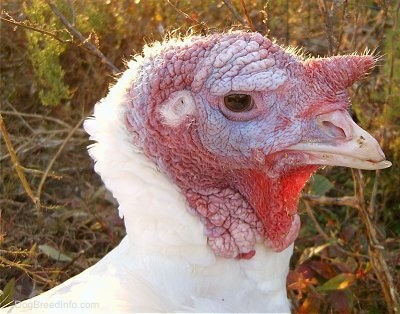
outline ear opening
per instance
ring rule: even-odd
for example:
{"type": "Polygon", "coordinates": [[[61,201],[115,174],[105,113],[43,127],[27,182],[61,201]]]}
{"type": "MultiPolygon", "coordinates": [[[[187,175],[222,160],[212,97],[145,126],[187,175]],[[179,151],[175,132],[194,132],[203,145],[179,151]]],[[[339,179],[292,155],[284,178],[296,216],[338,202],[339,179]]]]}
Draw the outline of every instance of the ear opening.
{"type": "Polygon", "coordinates": [[[177,127],[187,120],[187,117],[193,115],[195,111],[195,102],[191,92],[189,91],[179,91],[171,94],[169,98],[162,104],[159,111],[162,118],[164,124],[173,127],[177,127]]]}

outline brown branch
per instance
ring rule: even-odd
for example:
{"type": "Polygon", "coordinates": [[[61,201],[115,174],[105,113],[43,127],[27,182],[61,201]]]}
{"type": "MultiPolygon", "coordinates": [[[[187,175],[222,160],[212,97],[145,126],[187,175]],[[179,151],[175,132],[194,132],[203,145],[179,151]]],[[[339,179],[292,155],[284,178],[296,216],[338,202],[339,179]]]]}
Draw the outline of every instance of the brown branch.
{"type": "Polygon", "coordinates": [[[101,61],[109,67],[112,71],[114,75],[115,75],[121,72],[110,60],[106,58],[102,52],[93,44],[79,32],[55,6],[51,2],[50,0],[45,0],[53,12],[65,26],[70,33],[77,38],[82,45],[91,52],[101,59],[101,61]]]}
{"type": "Polygon", "coordinates": [[[321,196],[309,194],[302,193],[301,196],[302,199],[315,203],[329,205],[348,206],[356,208],[358,204],[356,197],[352,196],[334,197],[321,196]]]}
{"type": "Polygon", "coordinates": [[[36,118],[38,119],[51,121],[59,124],[64,127],[69,128],[71,128],[71,125],[63,121],[56,118],[51,117],[38,114],[27,113],[16,111],[12,111],[0,110],[0,113],[6,115],[12,115],[24,117],[36,118]]]}
{"type": "Polygon", "coordinates": [[[346,12],[348,3],[349,2],[345,1],[343,3],[342,15],[341,18],[339,34],[338,36],[337,43],[336,51],[338,52],[340,51],[340,47],[342,42],[344,31],[345,22],[346,12]]]}
{"type": "Polygon", "coordinates": [[[181,10],[175,6],[175,5],[170,2],[170,0],[166,0],[169,5],[180,14],[184,16],[187,19],[193,22],[194,22],[194,24],[202,25],[203,27],[203,28],[207,29],[207,27],[205,23],[198,20],[181,10]]]}
{"type": "Polygon", "coordinates": [[[24,22],[19,22],[14,19],[4,10],[0,13],[5,16],[6,14],[7,18],[2,17],[1,15],[0,20],[10,24],[30,30],[38,32],[50,37],[62,43],[71,43],[68,41],[66,41],[57,36],[55,33],[30,25],[28,25],[26,21],[24,22]]]}
{"type": "MultiPolygon", "coordinates": [[[[50,37],[64,44],[74,44],[80,47],[94,55],[100,58],[112,71],[114,75],[120,73],[120,71],[112,62],[107,59],[101,51],[86,38],[75,28],[73,24],[70,24],[66,18],[59,12],[55,6],[51,4],[46,0],[49,5],[53,11],[59,18],[66,27],[69,33],[72,37],[74,36],[78,38],[78,41],[75,41],[73,37],[71,40],[64,40],[59,37],[54,33],[31,25],[27,24],[27,21],[19,22],[12,18],[4,9],[1,13],[5,15],[9,18],[0,17],[0,20],[10,24],[30,30],[38,32],[50,37]],[[56,12],[52,9],[55,8],[56,12]]],[[[70,9],[73,10],[73,8],[70,9]]]]}
{"type": "Polygon", "coordinates": [[[329,236],[325,233],[315,217],[315,216],[313,213],[309,204],[309,202],[305,201],[304,203],[306,212],[312,221],[314,225],[318,232],[326,242],[332,242],[329,236]]]}
{"type": "Polygon", "coordinates": [[[254,25],[248,13],[244,0],[241,0],[241,4],[245,15],[247,20],[247,23],[251,30],[251,31],[255,32],[256,30],[254,25]]]}
{"type": "Polygon", "coordinates": [[[367,205],[365,204],[363,176],[361,170],[352,169],[352,174],[353,172],[355,194],[358,201],[358,205],[357,207],[361,221],[362,221],[365,227],[368,238],[369,250],[369,254],[371,258],[371,264],[382,288],[387,307],[388,313],[400,313],[400,298],[393,281],[393,279],[383,255],[384,248],[377,238],[377,231],[369,215],[367,205]]]}
{"type": "MultiPolygon", "coordinates": [[[[31,133],[34,133],[34,130],[29,123],[25,120],[23,116],[19,115],[18,112],[15,107],[11,105],[8,101],[6,101],[7,105],[9,105],[13,111],[13,112],[17,118],[21,120],[21,121],[24,125],[24,126],[28,128],[31,133]]],[[[0,113],[4,113],[3,114],[5,113],[0,110],[0,113]]]]}
{"type": "Polygon", "coordinates": [[[4,123],[2,115],[0,113],[0,129],[5,142],[6,146],[11,158],[14,167],[16,171],[22,185],[25,191],[32,201],[36,206],[40,205],[40,201],[38,197],[34,195],[34,194],[26,178],[24,173],[23,168],[20,163],[14,148],[11,142],[8,132],[4,123]]]}
{"type": "Polygon", "coordinates": [[[368,209],[368,213],[370,217],[370,218],[374,217],[376,204],[376,199],[378,192],[379,183],[380,175],[380,170],[376,170],[376,174],[372,191],[369,205],[368,209]]]}
{"type": "Polygon", "coordinates": [[[242,25],[246,25],[246,22],[236,9],[230,0],[223,0],[224,3],[234,16],[242,25]]]}
{"type": "Polygon", "coordinates": [[[336,53],[336,45],[337,47],[336,38],[334,37],[333,30],[333,22],[335,10],[335,5],[336,7],[335,1],[333,1],[330,7],[331,8],[328,8],[328,4],[326,0],[319,0],[319,7],[323,16],[325,21],[326,35],[329,44],[328,49],[329,47],[329,55],[332,55],[336,53]]]}

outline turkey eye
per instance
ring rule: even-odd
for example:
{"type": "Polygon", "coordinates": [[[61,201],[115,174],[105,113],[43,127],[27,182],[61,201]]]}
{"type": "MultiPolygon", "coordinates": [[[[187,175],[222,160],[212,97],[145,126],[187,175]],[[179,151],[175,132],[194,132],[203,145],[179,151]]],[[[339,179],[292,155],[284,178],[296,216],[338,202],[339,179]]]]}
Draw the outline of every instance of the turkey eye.
{"type": "Polygon", "coordinates": [[[246,94],[231,94],[224,97],[224,103],[227,109],[234,112],[242,112],[250,110],[253,106],[253,100],[251,96],[246,94]]]}

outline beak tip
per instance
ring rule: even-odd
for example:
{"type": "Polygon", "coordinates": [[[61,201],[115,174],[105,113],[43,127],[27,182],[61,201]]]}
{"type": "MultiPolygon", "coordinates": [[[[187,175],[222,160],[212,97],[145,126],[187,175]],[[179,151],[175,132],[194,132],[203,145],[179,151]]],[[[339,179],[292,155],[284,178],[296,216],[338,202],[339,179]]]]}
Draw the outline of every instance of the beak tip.
{"type": "Polygon", "coordinates": [[[380,170],[388,168],[392,166],[392,164],[390,161],[386,160],[382,160],[377,162],[375,161],[371,161],[367,162],[370,164],[365,168],[361,168],[359,169],[370,170],[380,170]]]}
{"type": "Polygon", "coordinates": [[[392,163],[390,161],[386,160],[385,160],[381,162],[382,168],[379,169],[383,169],[388,168],[392,166],[392,163]]]}

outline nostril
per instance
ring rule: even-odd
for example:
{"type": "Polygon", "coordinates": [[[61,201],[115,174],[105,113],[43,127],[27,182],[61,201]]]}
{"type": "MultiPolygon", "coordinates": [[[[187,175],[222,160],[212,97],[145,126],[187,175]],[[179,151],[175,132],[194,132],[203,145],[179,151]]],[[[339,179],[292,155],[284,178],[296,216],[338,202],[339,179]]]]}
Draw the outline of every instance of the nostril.
{"type": "Polygon", "coordinates": [[[346,138],[346,134],[344,130],[336,125],[329,121],[322,121],[322,126],[324,127],[323,129],[326,134],[331,137],[339,139],[344,139],[346,138]]]}

